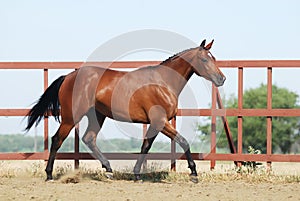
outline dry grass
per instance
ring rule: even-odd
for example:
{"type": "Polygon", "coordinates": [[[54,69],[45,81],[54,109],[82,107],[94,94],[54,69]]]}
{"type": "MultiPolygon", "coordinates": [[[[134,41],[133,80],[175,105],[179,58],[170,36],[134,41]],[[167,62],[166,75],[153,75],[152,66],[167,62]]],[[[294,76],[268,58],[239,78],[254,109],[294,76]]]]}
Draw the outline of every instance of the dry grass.
{"type": "MultiPolygon", "coordinates": [[[[249,183],[300,183],[300,174],[279,174],[273,171],[267,171],[267,168],[261,167],[250,171],[246,168],[242,168],[238,169],[232,166],[228,167],[225,165],[221,165],[221,171],[205,171],[198,174],[199,182],[216,182],[239,181],[243,181],[249,183]]],[[[74,170],[72,164],[63,162],[55,166],[53,175],[56,180],[59,180],[63,183],[78,183],[82,179],[90,179],[100,181],[109,182],[103,169],[91,167],[89,164],[81,164],[80,169],[78,170],[74,170]]],[[[45,163],[42,161],[36,161],[28,163],[22,165],[22,161],[15,162],[9,161],[0,161],[0,178],[9,178],[22,176],[28,177],[45,178],[45,171],[44,173],[45,163]]],[[[142,179],[147,182],[181,183],[190,181],[189,175],[186,171],[182,172],[171,172],[166,169],[164,169],[160,163],[154,162],[149,164],[147,169],[142,175],[142,179]]],[[[127,167],[114,171],[114,180],[133,180],[134,176],[132,173],[132,166],[127,166],[127,167]]]]}

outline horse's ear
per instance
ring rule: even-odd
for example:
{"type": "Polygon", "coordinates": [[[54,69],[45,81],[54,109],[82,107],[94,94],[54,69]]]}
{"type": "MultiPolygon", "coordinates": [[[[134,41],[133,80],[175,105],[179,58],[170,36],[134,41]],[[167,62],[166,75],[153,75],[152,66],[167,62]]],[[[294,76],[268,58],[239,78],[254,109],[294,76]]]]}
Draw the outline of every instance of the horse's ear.
{"type": "Polygon", "coordinates": [[[199,49],[204,49],[205,47],[206,39],[204,39],[201,43],[199,49]]]}
{"type": "Polygon", "coordinates": [[[206,45],[204,49],[206,50],[210,50],[214,41],[213,39],[209,44],[206,45]]]}

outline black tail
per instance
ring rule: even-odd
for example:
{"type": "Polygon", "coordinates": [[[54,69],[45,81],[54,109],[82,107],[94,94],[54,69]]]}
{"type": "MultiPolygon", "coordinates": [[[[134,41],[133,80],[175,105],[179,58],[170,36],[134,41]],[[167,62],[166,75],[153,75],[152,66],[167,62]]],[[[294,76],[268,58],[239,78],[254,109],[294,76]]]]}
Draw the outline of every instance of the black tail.
{"type": "Polygon", "coordinates": [[[52,83],[47,89],[27,115],[28,117],[28,121],[27,126],[25,129],[27,132],[32,127],[35,122],[37,126],[41,120],[48,111],[51,111],[51,113],[54,117],[56,121],[59,121],[60,109],[60,105],[58,97],[58,92],[61,85],[65,78],[65,76],[61,76],[52,83]]]}

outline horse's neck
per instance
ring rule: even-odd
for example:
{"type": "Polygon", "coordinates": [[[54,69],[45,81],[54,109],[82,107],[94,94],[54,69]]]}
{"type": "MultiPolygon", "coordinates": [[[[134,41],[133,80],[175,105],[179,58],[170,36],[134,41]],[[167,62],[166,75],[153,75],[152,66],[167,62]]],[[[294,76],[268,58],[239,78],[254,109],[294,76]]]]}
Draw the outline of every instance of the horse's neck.
{"type": "Polygon", "coordinates": [[[194,73],[193,68],[188,61],[180,57],[178,57],[173,60],[167,61],[168,62],[163,62],[159,67],[159,71],[161,75],[164,80],[173,91],[178,96],[186,84],[187,82],[193,74],[194,73]]]}

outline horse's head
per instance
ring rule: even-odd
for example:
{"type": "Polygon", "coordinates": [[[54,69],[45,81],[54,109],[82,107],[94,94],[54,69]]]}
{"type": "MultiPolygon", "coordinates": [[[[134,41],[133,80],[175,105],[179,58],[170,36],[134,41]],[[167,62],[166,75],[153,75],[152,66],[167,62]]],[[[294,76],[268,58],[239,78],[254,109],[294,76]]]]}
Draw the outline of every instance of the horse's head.
{"type": "Polygon", "coordinates": [[[206,40],[203,40],[200,46],[200,47],[195,49],[196,52],[194,56],[193,55],[192,65],[196,74],[203,77],[208,80],[213,82],[217,87],[223,85],[226,79],[226,78],[216,64],[216,61],[214,57],[210,52],[211,46],[212,48],[213,41],[205,46],[205,44],[206,40]]]}

